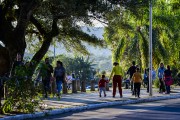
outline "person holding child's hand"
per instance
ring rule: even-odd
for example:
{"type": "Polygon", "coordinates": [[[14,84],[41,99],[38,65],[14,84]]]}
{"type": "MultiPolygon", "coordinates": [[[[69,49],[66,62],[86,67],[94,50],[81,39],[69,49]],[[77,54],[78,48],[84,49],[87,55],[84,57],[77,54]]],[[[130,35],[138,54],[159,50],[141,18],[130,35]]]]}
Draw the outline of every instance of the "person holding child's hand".
{"type": "Polygon", "coordinates": [[[122,94],[122,90],[121,86],[122,80],[122,76],[121,75],[122,71],[121,67],[120,67],[118,62],[114,62],[113,66],[114,64],[114,66],[109,79],[110,82],[112,75],[113,77],[113,97],[115,97],[116,93],[116,89],[118,85],[120,97],[122,98],[123,97],[122,94]]]}

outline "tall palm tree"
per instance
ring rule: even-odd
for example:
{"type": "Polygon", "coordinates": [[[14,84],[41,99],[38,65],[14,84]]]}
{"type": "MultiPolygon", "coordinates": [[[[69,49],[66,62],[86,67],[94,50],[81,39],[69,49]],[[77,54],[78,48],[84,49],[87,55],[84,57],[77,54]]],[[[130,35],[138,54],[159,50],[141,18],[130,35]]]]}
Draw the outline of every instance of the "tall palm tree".
{"type": "MultiPolygon", "coordinates": [[[[120,7],[109,13],[107,16],[109,24],[105,29],[105,33],[104,36],[107,43],[112,47],[113,57],[113,61],[120,61],[123,65],[127,65],[129,61],[135,60],[145,69],[148,65],[148,52],[149,34],[148,36],[149,30],[149,10],[148,12],[149,7],[146,4],[141,6],[136,6],[133,10],[131,9],[120,7]]],[[[166,63],[168,63],[172,55],[172,50],[174,55],[176,52],[179,44],[178,27],[176,27],[180,25],[178,20],[179,16],[179,9],[174,10],[174,6],[178,4],[175,0],[169,1],[158,0],[154,3],[153,12],[153,64],[157,67],[160,62],[163,61],[166,63]]]]}

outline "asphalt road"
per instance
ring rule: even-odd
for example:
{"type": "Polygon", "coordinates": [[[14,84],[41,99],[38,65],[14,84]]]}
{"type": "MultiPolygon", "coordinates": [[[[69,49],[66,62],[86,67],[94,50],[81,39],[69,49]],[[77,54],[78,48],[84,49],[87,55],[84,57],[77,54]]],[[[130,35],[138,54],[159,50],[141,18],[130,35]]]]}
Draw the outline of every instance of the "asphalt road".
{"type": "Polygon", "coordinates": [[[129,105],[119,106],[113,106],[105,108],[91,110],[74,113],[69,113],[61,115],[38,119],[39,120],[48,120],[52,119],[57,120],[77,120],[81,119],[86,120],[108,120],[106,119],[113,120],[179,120],[180,118],[180,99],[174,99],[170,100],[167,100],[148,103],[138,104],[129,105]]]}

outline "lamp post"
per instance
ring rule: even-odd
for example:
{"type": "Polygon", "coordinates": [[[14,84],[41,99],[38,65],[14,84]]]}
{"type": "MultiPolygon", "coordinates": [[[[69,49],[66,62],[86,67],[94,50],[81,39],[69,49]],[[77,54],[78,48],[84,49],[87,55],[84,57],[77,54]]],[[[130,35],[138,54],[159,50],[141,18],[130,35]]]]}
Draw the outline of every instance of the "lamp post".
{"type": "Polygon", "coordinates": [[[150,26],[149,27],[149,96],[152,96],[153,95],[152,90],[152,0],[150,0],[149,7],[150,10],[149,15],[150,26]]]}

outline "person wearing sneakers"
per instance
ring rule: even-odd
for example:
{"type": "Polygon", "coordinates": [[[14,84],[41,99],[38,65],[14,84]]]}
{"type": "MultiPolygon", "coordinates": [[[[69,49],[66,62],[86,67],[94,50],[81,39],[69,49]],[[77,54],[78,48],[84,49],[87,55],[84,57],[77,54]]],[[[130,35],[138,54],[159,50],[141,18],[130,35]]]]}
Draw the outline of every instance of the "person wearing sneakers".
{"type": "Polygon", "coordinates": [[[120,97],[122,98],[123,97],[122,94],[122,85],[121,87],[122,83],[122,76],[121,75],[122,71],[121,67],[120,67],[118,62],[114,62],[113,66],[114,64],[114,66],[109,79],[110,82],[112,75],[113,77],[113,97],[115,97],[116,93],[116,89],[118,85],[120,97]]]}
{"type": "Polygon", "coordinates": [[[107,79],[106,81],[105,79],[105,75],[102,75],[102,78],[100,79],[98,84],[99,88],[99,96],[101,97],[102,90],[104,93],[104,97],[106,97],[106,90],[105,86],[106,88],[106,83],[108,83],[107,79]]]}
{"type": "Polygon", "coordinates": [[[136,68],[136,72],[133,74],[132,78],[134,85],[134,91],[135,97],[141,98],[140,97],[140,90],[141,86],[142,78],[140,71],[140,69],[138,68],[136,68]]]}

